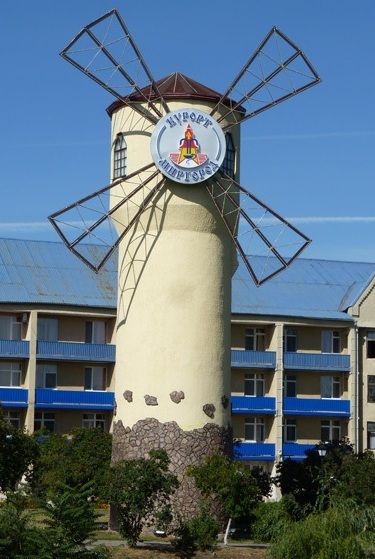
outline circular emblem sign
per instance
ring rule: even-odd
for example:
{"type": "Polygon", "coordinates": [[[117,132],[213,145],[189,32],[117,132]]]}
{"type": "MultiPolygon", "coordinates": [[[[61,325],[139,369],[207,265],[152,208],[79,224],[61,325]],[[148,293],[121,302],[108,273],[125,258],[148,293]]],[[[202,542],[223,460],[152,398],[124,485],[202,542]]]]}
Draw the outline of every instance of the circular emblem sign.
{"type": "Polygon", "coordinates": [[[187,184],[202,182],[214,174],[222,164],[225,155],[226,143],[224,133],[216,121],[208,114],[197,109],[187,108],[171,112],[164,116],[156,125],[151,137],[151,153],[154,163],[166,177],[180,183],[187,184]]]}

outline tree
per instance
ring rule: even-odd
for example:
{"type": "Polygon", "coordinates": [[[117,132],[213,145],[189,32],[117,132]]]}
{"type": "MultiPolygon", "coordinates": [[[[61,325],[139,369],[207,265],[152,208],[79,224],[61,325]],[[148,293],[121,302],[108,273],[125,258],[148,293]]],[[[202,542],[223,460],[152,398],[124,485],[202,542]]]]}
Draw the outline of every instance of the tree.
{"type": "Polygon", "coordinates": [[[46,526],[44,533],[46,539],[49,543],[49,548],[51,555],[51,559],[62,559],[83,558],[87,559],[103,557],[103,554],[99,549],[94,552],[86,547],[95,529],[95,523],[96,515],[94,509],[93,503],[90,498],[93,490],[93,482],[81,486],[71,487],[65,485],[61,485],[54,495],[50,495],[48,499],[42,502],[42,507],[47,515],[46,526]]]}
{"type": "Polygon", "coordinates": [[[33,438],[22,431],[13,427],[9,422],[5,420],[0,409],[0,489],[2,492],[13,491],[26,473],[37,456],[38,449],[33,438]]]}
{"type": "Polygon", "coordinates": [[[314,510],[326,510],[330,503],[332,496],[337,492],[337,488],[348,478],[348,464],[354,466],[358,461],[358,456],[354,452],[353,447],[345,440],[318,445],[313,449],[307,452],[305,460],[298,462],[288,459],[277,464],[277,474],[273,480],[276,485],[280,487],[282,494],[292,498],[289,502],[292,509],[294,500],[296,508],[292,516],[306,515],[314,510]],[[318,453],[320,449],[324,449],[324,456],[318,453]]]}
{"type": "Polygon", "coordinates": [[[164,450],[154,450],[149,452],[149,459],[126,460],[115,463],[108,472],[106,491],[107,498],[111,505],[115,507],[118,518],[120,533],[130,546],[135,546],[138,540],[145,522],[160,508],[164,507],[168,503],[170,496],[178,486],[177,476],[168,471],[170,460],[164,450]]]}
{"type": "Polygon", "coordinates": [[[51,434],[46,437],[39,437],[39,455],[35,461],[30,480],[34,493],[40,496],[51,491],[56,491],[63,484],[73,487],[91,482],[93,495],[100,496],[102,491],[103,479],[110,466],[112,439],[111,435],[99,429],[82,429],[75,429],[69,438],[59,434],[51,434]]]}
{"type": "Polygon", "coordinates": [[[48,559],[45,550],[45,540],[42,529],[36,527],[32,522],[32,516],[27,509],[27,498],[19,493],[9,491],[7,494],[7,499],[0,509],[0,557],[5,558],[30,559],[48,559]]]}
{"type": "Polygon", "coordinates": [[[227,519],[231,519],[236,520],[237,524],[248,525],[255,507],[257,503],[270,493],[270,478],[268,474],[257,468],[252,470],[242,463],[232,461],[227,457],[214,455],[207,458],[203,464],[198,466],[194,466],[189,469],[189,474],[193,476],[197,486],[205,497],[214,498],[218,498],[227,519]]]}

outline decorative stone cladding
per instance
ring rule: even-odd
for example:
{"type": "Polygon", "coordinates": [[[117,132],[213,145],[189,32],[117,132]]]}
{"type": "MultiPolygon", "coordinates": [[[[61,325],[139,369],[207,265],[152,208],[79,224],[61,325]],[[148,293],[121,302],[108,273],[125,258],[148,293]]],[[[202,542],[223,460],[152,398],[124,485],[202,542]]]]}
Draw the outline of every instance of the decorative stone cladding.
{"type": "Polygon", "coordinates": [[[125,459],[147,458],[149,450],[156,449],[165,449],[171,461],[170,469],[178,476],[180,486],[172,498],[172,505],[175,511],[184,518],[188,518],[197,513],[200,496],[192,478],[185,473],[188,466],[201,464],[207,456],[215,454],[226,455],[232,455],[232,431],[230,427],[222,427],[213,423],[208,423],[201,428],[190,431],[183,431],[176,422],[160,423],[157,419],[147,418],[137,422],[132,428],[123,426],[121,419],[114,424],[112,455],[113,462],[125,459]]]}

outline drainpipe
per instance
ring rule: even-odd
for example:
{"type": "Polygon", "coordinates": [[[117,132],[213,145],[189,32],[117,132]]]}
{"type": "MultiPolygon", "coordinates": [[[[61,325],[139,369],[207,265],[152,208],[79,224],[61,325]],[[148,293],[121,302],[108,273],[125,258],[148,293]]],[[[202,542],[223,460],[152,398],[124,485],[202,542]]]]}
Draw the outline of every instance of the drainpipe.
{"type": "Polygon", "coordinates": [[[360,417],[359,410],[359,353],[359,330],[356,322],[355,324],[355,372],[354,370],[355,378],[355,409],[356,413],[355,420],[355,450],[358,454],[359,450],[359,421],[360,417]]]}

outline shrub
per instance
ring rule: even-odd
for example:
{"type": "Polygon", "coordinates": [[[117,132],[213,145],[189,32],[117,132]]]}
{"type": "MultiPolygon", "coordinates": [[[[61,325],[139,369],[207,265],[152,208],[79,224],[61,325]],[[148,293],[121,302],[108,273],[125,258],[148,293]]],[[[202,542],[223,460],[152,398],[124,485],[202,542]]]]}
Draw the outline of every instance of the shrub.
{"type": "Polygon", "coordinates": [[[197,486],[201,490],[204,497],[214,498],[218,499],[227,518],[231,518],[238,523],[245,522],[248,526],[257,503],[261,501],[263,497],[268,495],[270,490],[270,478],[268,474],[258,469],[251,470],[245,465],[241,463],[233,461],[226,457],[214,455],[207,458],[205,462],[201,465],[192,467],[188,470],[189,475],[193,476],[197,486]]]}
{"type": "Polygon", "coordinates": [[[130,546],[135,546],[138,540],[145,522],[160,509],[168,504],[170,495],[178,485],[177,477],[168,470],[170,462],[167,453],[163,450],[154,450],[149,452],[149,459],[126,460],[118,462],[112,466],[108,474],[106,493],[109,501],[115,508],[118,519],[120,533],[130,546]]]}
{"type": "Polygon", "coordinates": [[[362,539],[367,533],[375,531],[375,509],[371,507],[366,509],[357,507],[351,502],[342,502],[339,506],[329,508],[326,512],[312,514],[302,521],[291,524],[285,534],[272,547],[270,552],[272,559],[361,559],[365,557],[362,544],[362,539]]]}
{"type": "Polygon", "coordinates": [[[203,505],[198,515],[194,517],[186,523],[181,522],[176,532],[176,541],[175,545],[176,549],[189,553],[190,553],[197,549],[202,551],[211,550],[216,546],[219,529],[219,525],[217,522],[209,512],[206,506],[203,505]]]}
{"type": "Polygon", "coordinates": [[[255,519],[251,529],[252,538],[256,541],[265,543],[277,541],[289,528],[292,521],[282,500],[278,502],[260,502],[255,511],[255,519]]]}
{"type": "Polygon", "coordinates": [[[38,451],[37,446],[33,438],[22,431],[13,427],[4,419],[0,409],[0,491],[4,492],[9,491],[14,491],[28,469],[35,459],[38,451]]]}
{"type": "Polygon", "coordinates": [[[45,538],[42,530],[32,525],[32,516],[26,509],[27,500],[23,495],[9,492],[6,501],[0,508],[0,557],[5,558],[30,559],[47,559],[45,548],[45,538]]]}
{"type": "Polygon", "coordinates": [[[35,461],[33,470],[30,476],[30,483],[34,493],[39,496],[46,495],[49,491],[56,492],[62,483],[72,487],[93,482],[92,494],[100,498],[103,488],[103,479],[110,466],[112,440],[111,435],[98,429],[88,429],[80,428],[74,430],[71,439],[55,433],[42,438],[37,436],[35,440],[39,441],[39,456],[35,461]]]}

